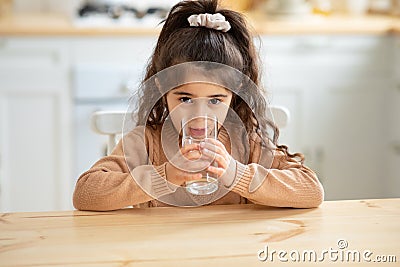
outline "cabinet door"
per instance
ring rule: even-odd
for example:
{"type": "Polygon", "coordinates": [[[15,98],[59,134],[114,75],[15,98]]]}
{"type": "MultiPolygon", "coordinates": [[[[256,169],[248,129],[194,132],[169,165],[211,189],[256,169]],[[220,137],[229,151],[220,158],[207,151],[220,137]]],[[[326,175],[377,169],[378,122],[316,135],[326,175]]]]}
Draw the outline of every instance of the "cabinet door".
{"type": "Polygon", "coordinates": [[[69,149],[70,143],[69,100],[67,75],[68,73],[62,65],[61,52],[57,45],[53,44],[46,48],[47,43],[42,40],[10,39],[0,52],[2,60],[0,64],[0,165],[1,176],[0,181],[0,211],[39,211],[68,209],[72,208],[71,201],[71,194],[69,190],[70,162],[69,149]]]}
{"type": "Polygon", "coordinates": [[[326,199],[343,199],[384,197],[386,178],[385,162],[387,153],[382,143],[386,142],[389,129],[387,127],[389,110],[384,109],[386,96],[390,87],[390,51],[390,41],[385,37],[363,36],[359,37],[329,36],[305,36],[267,37],[263,38],[263,53],[265,80],[274,104],[286,105],[292,113],[291,125],[283,131],[291,131],[283,134],[281,142],[288,143],[292,150],[304,153],[306,157],[306,164],[316,171],[325,188],[326,199]]]}
{"type": "MultiPolygon", "coordinates": [[[[119,79],[123,79],[133,87],[138,86],[144,75],[146,66],[157,41],[157,36],[138,36],[134,37],[115,38],[107,37],[78,38],[71,41],[72,56],[71,61],[75,80],[80,77],[75,77],[76,71],[95,71],[98,73],[102,72],[106,75],[113,76],[108,78],[110,81],[119,79]]],[[[123,86],[127,84],[121,84],[121,90],[112,91],[113,89],[96,90],[96,88],[89,88],[84,92],[80,91],[74,92],[76,97],[80,99],[85,98],[109,98],[111,93],[115,96],[123,97],[130,94],[123,86]]],[[[85,75],[91,73],[82,73],[85,75]]]]}
{"type": "Polygon", "coordinates": [[[393,40],[394,47],[393,45],[394,55],[392,64],[393,68],[393,84],[390,91],[390,94],[387,100],[387,109],[389,106],[391,110],[389,118],[391,131],[390,129],[387,148],[388,154],[388,163],[387,167],[388,173],[388,181],[386,186],[387,193],[389,197],[400,197],[400,128],[400,37],[398,36],[393,40]]]}
{"type": "Polygon", "coordinates": [[[386,139],[386,132],[385,127],[387,115],[381,109],[385,105],[383,93],[364,84],[362,91],[356,90],[360,85],[353,85],[349,84],[338,87],[332,86],[329,91],[319,94],[310,94],[308,103],[309,107],[308,123],[310,127],[308,146],[314,148],[314,159],[318,162],[317,169],[325,185],[327,199],[342,199],[379,198],[385,196],[384,183],[386,176],[383,166],[385,165],[385,150],[383,144],[386,139]]]}
{"type": "Polygon", "coordinates": [[[146,65],[155,46],[157,40],[156,36],[138,36],[134,37],[113,38],[107,37],[76,38],[72,42],[72,85],[74,97],[74,108],[73,112],[74,116],[74,151],[73,184],[75,184],[79,175],[86,171],[98,160],[105,155],[105,146],[107,142],[107,136],[102,136],[92,130],[90,126],[90,119],[93,112],[100,110],[127,110],[130,97],[136,92],[145,73],[146,65]]]}

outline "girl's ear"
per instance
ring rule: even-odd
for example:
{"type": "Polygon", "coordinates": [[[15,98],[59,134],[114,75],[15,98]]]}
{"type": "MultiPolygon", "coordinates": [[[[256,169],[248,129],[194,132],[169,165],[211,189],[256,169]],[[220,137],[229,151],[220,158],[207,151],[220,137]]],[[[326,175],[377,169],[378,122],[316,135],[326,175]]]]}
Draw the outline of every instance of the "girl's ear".
{"type": "Polygon", "coordinates": [[[161,100],[162,100],[163,108],[164,106],[165,110],[169,112],[168,107],[167,101],[167,97],[166,94],[164,94],[161,100]]]}
{"type": "Polygon", "coordinates": [[[159,81],[157,77],[154,78],[156,86],[161,93],[161,86],[159,81]]]}
{"type": "Polygon", "coordinates": [[[235,93],[232,93],[232,97],[229,107],[232,108],[233,108],[234,105],[236,101],[236,97],[237,97],[235,93]]]}
{"type": "MultiPolygon", "coordinates": [[[[165,93],[165,95],[164,93],[161,99],[163,106],[166,110],[168,110],[167,99],[167,94],[169,93],[165,93]]],[[[155,77],[154,80],[155,84],[159,91],[159,92],[163,92],[162,91],[161,85],[157,77],[155,77]]]]}

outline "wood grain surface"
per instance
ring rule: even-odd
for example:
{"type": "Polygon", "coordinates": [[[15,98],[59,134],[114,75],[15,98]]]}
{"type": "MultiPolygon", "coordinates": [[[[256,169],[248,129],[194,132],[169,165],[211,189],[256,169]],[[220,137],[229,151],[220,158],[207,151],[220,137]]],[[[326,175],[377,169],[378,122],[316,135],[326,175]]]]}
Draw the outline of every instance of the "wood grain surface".
{"type": "MultiPolygon", "coordinates": [[[[268,246],[269,251],[274,250],[298,251],[315,250],[318,254],[330,248],[338,250],[338,240],[345,240],[348,245],[347,249],[363,251],[367,249],[373,252],[372,259],[377,255],[395,255],[398,263],[387,263],[388,266],[398,266],[400,259],[400,199],[372,200],[328,201],[323,203],[321,207],[314,209],[295,209],[266,207],[257,205],[208,206],[195,208],[164,208],[130,209],[108,212],[89,212],[77,211],[30,213],[10,213],[0,214],[0,266],[236,266],[264,266],[271,263],[271,257],[265,261],[260,261],[257,254],[268,246]]],[[[325,258],[318,266],[341,264],[325,258]]],[[[288,264],[279,260],[276,254],[273,264],[288,264]]],[[[309,262],[297,262],[296,266],[310,266],[309,262]]],[[[361,261],[350,265],[365,266],[366,263],[361,261]]]]}

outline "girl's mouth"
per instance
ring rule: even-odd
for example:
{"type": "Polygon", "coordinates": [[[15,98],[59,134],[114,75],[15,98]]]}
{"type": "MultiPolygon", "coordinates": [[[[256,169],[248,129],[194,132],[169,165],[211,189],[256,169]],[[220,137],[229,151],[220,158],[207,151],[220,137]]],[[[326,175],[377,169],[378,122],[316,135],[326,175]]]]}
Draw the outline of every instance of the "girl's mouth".
{"type": "Polygon", "coordinates": [[[190,128],[190,135],[195,138],[198,138],[205,137],[206,131],[206,129],[204,128],[194,128],[190,127],[189,130],[190,128]]]}

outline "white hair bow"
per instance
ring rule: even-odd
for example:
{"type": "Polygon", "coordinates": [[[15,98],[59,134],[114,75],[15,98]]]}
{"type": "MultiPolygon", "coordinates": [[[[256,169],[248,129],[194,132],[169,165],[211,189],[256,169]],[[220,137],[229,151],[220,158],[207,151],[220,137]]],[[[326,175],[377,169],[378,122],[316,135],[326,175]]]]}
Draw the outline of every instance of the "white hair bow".
{"type": "Polygon", "coordinates": [[[229,31],[231,27],[229,22],[225,20],[225,18],[222,14],[218,13],[212,14],[204,13],[206,14],[191,15],[188,19],[190,26],[192,26],[196,27],[200,26],[225,32],[229,31]]]}

